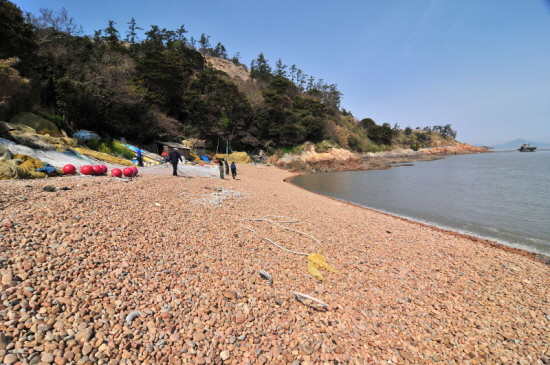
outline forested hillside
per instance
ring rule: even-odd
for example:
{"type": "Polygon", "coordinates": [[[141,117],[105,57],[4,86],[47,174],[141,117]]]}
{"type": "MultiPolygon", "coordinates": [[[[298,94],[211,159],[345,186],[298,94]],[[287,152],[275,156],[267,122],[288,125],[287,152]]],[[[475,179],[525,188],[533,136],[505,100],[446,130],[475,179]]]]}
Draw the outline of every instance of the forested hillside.
{"type": "Polygon", "coordinates": [[[372,119],[357,120],[350,112],[339,108],[342,95],[335,84],[328,84],[307,74],[295,65],[287,66],[279,59],[273,68],[262,52],[247,68],[236,55],[230,58],[223,44],[210,45],[210,38],[204,34],[197,40],[188,36],[184,26],[172,31],[155,25],[144,31],[145,39],[138,39],[139,25],[131,18],[125,29],[118,29],[114,22],[106,20],[106,28],[95,31],[93,36],[84,35],[80,26],[64,9],[59,12],[43,9],[40,14],[25,14],[10,1],[0,0],[0,120],[7,120],[20,112],[30,111],[42,115],[70,134],[80,129],[93,130],[106,139],[123,137],[137,144],[146,145],[156,139],[180,141],[185,138],[204,139],[211,147],[223,140],[229,140],[233,149],[251,151],[259,148],[268,150],[287,149],[307,141],[359,151],[377,151],[399,146],[417,148],[430,146],[435,135],[453,140],[456,134],[449,125],[400,130],[397,124],[392,127],[387,123],[378,126],[372,119]],[[233,64],[235,68],[220,67],[217,58],[233,64]]]}

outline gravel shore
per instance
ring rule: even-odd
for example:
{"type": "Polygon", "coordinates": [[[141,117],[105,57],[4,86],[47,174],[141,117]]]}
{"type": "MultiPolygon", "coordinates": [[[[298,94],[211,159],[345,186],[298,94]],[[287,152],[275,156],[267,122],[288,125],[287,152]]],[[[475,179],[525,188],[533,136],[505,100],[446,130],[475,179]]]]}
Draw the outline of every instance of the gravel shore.
{"type": "Polygon", "coordinates": [[[2,284],[0,307],[0,359],[5,364],[286,364],[544,364],[550,358],[550,267],[522,251],[507,249],[487,242],[433,228],[314,194],[283,181],[290,173],[271,166],[238,165],[238,179],[171,177],[171,169],[140,169],[141,175],[129,182],[108,177],[68,177],[43,180],[0,181],[0,267],[2,284]],[[321,253],[338,274],[322,270],[324,283],[307,274],[307,258],[278,248],[264,238],[294,252],[321,253]],[[312,300],[292,294],[303,293],[329,305],[325,308],[312,300]],[[264,269],[272,278],[273,284],[257,273],[264,269]],[[70,190],[43,191],[46,185],[70,190]],[[275,224],[264,219],[272,220],[296,222],[275,224]]]}

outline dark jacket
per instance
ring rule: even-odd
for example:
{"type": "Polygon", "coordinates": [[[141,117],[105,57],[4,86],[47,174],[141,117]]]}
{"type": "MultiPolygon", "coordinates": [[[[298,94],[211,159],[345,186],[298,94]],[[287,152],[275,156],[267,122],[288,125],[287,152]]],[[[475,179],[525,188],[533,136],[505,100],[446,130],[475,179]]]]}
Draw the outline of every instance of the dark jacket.
{"type": "Polygon", "coordinates": [[[236,166],[234,162],[232,162],[230,166],[230,167],[232,171],[236,171],[237,170],[236,166]]]}
{"type": "Polygon", "coordinates": [[[176,150],[174,150],[169,153],[169,160],[172,164],[176,164],[179,161],[183,162],[181,154],[176,150]]]}

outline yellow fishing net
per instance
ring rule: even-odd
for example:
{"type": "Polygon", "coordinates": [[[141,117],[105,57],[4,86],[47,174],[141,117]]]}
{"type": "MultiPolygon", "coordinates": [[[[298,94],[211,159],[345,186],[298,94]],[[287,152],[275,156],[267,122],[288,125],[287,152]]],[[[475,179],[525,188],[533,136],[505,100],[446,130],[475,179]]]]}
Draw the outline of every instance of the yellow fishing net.
{"type": "Polygon", "coordinates": [[[39,178],[45,178],[49,176],[42,172],[37,172],[36,169],[44,166],[45,164],[39,160],[30,157],[26,155],[16,154],[13,159],[0,162],[0,180],[18,179],[39,178]]]}
{"type": "Polygon", "coordinates": [[[89,149],[83,148],[74,148],[75,151],[83,155],[90,156],[99,160],[108,162],[125,166],[134,166],[134,164],[129,160],[113,156],[100,152],[89,149]]]}
{"type": "Polygon", "coordinates": [[[239,164],[243,164],[250,163],[252,162],[251,158],[248,156],[246,152],[234,152],[228,155],[224,154],[217,154],[213,157],[217,159],[220,158],[224,158],[224,160],[227,156],[227,161],[230,162],[234,162],[239,164]]]}
{"type": "Polygon", "coordinates": [[[328,264],[322,255],[320,250],[318,253],[312,253],[307,256],[308,262],[307,267],[308,273],[315,277],[322,282],[324,279],[322,275],[318,269],[323,269],[335,273],[339,273],[328,264]]]}

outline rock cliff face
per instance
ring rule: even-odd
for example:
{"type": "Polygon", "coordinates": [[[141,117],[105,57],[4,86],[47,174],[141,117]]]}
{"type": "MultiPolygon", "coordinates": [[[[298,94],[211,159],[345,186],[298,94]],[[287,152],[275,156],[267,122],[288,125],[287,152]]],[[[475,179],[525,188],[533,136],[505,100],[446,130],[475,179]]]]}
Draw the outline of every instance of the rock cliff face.
{"type": "Polygon", "coordinates": [[[207,63],[211,65],[215,69],[222,71],[226,73],[233,78],[239,78],[243,80],[248,80],[250,77],[250,73],[243,67],[239,66],[228,60],[215,57],[205,56],[207,63]]]}
{"type": "Polygon", "coordinates": [[[289,169],[297,171],[312,172],[340,171],[353,170],[360,170],[365,169],[362,159],[356,154],[348,150],[342,149],[332,148],[325,152],[320,153],[315,151],[314,145],[309,145],[306,151],[296,155],[285,154],[283,157],[279,158],[272,156],[267,161],[283,169],[289,169]]]}

